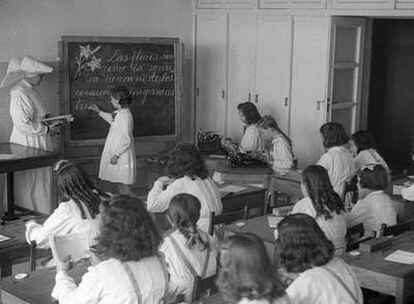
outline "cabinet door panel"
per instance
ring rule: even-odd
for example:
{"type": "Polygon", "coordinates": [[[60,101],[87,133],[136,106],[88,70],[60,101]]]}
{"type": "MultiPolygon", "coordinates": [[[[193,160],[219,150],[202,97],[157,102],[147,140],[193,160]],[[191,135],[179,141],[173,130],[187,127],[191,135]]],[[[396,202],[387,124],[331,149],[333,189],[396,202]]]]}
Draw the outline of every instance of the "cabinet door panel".
{"type": "Polygon", "coordinates": [[[256,52],[256,61],[255,90],[258,95],[259,104],[259,109],[262,115],[270,115],[275,118],[280,128],[288,133],[288,124],[290,92],[289,93],[290,81],[291,57],[292,20],[290,16],[259,15],[258,18],[258,28],[256,52]]]}
{"type": "Polygon", "coordinates": [[[333,0],[332,3],[332,8],[335,9],[394,9],[395,1],[396,0],[333,0]]]}
{"type": "Polygon", "coordinates": [[[197,5],[195,6],[199,9],[203,9],[203,8],[207,9],[224,8],[251,8],[255,7],[256,3],[256,0],[197,0],[197,5]]]}
{"type": "Polygon", "coordinates": [[[254,100],[253,83],[254,51],[256,26],[255,23],[255,16],[251,14],[230,14],[229,18],[229,34],[228,57],[228,89],[227,112],[227,136],[235,139],[240,140],[242,133],[242,125],[239,119],[237,107],[238,104],[249,100],[249,92],[254,100]]]}
{"type": "Polygon", "coordinates": [[[320,140],[319,129],[325,118],[324,116],[326,105],[324,103],[326,96],[328,41],[329,27],[328,17],[295,17],[294,20],[292,76],[291,131],[291,136],[295,153],[298,159],[299,168],[303,168],[308,165],[316,162],[323,152],[321,138],[320,140]]]}
{"type": "Polygon", "coordinates": [[[196,105],[196,125],[197,129],[212,130],[224,132],[225,128],[225,116],[226,102],[225,97],[222,92],[226,92],[226,63],[227,19],[225,14],[220,15],[197,15],[196,18],[196,105]]]}

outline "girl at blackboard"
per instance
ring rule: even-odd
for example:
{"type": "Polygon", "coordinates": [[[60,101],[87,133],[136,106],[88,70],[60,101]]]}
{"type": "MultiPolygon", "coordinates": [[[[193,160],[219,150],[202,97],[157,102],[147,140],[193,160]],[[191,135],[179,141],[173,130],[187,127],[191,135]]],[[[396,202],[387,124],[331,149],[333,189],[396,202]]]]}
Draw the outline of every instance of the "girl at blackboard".
{"type": "Polygon", "coordinates": [[[110,124],[110,129],[107,137],[105,143],[101,158],[99,170],[99,178],[104,181],[118,184],[120,192],[129,194],[131,191],[131,185],[135,182],[136,172],[136,163],[134,147],[133,129],[134,127],[133,117],[129,107],[132,99],[127,88],[123,86],[119,86],[110,90],[110,99],[111,103],[115,109],[115,112],[109,113],[103,111],[95,104],[91,105],[90,109],[96,111],[98,115],[110,124]]]}

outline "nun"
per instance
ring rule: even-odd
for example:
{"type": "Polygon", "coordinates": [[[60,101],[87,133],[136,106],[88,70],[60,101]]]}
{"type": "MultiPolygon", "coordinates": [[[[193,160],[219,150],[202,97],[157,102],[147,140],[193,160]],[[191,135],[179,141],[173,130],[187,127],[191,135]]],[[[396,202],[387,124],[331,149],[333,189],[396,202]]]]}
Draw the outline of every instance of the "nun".
{"type": "MultiPolygon", "coordinates": [[[[22,59],[16,58],[12,58],[9,62],[6,75],[1,83],[1,88],[6,88],[10,89],[10,114],[13,124],[10,138],[10,142],[17,144],[41,149],[51,151],[52,149],[50,134],[57,131],[57,125],[46,126],[41,123],[42,117],[46,114],[42,105],[41,98],[35,88],[39,85],[42,80],[44,74],[51,73],[53,69],[29,56],[26,56],[22,59]]],[[[35,211],[43,213],[49,213],[51,208],[51,167],[35,169],[15,172],[15,179],[14,192],[16,205],[35,211]]]]}

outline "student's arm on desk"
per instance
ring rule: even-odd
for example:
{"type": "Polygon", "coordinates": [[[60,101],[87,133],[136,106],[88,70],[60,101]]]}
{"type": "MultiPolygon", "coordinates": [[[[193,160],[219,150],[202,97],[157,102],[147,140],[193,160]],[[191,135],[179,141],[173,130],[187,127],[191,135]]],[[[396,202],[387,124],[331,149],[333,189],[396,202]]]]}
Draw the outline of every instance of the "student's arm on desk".
{"type": "Polygon", "coordinates": [[[72,220],[73,214],[69,206],[65,203],[60,203],[58,207],[49,217],[42,226],[33,220],[26,223],[26,239],[29,243],[32,241],[36,241],[38,248],[49,248],[49,237],[53,235],[59,234],[63,234],[69,231],[73,227],[70,227],[70,223],[72,220]]]}
{"type": "Polygon", "coordinates": [[[147,199],[147,210],[150,212],[163,212],[168,209],[170,200],[173,196],[181,192],[180,180],[177,180],[172,183],[163,191],[163,182],[159,180],[154,182],[153,187],[148,194],[147,199]]]}
{"type": "Polygon", "coordinates": [[[367,203],[363,200],[358,200],[358,202],[353,207],[350,212],[346,213],[345,216],[347,224],[347,227],[350,228],[364,222],[367,217],[369,207],[367,203]]]}
{"type": "Polygon", "coordinates": [[[52,292],[52,297],[58,300],[60,304],[87,304],[97,303],[101,296],[104,287],[97,273],[92,269],[94,268],[89,268],[89,270],[82,278],[81,282],[78,287],[73,279],[68,275],[66,271],[58,271],[56,275],[56,283],[54,288],[52,292]]]}

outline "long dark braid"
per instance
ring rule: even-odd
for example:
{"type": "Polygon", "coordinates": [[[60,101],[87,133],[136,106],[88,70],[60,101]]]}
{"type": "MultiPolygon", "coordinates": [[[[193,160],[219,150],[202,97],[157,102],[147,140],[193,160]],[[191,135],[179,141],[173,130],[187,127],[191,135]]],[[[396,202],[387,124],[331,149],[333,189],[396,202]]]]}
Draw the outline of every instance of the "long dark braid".
{"type": "Polygon", "coordinates": [[[108,195],[102,192],[95,187],[84,170],[67,160],[61,160],[55,166],[55,171],[57,175],[57,187],[60,200],[72,199],[80,210],[82,219],[86,219],[86,215],[83,206],[85,206],[90,214],[91,218],[95,218],[98,213],[99,215],[99,208],[102,198],[108,197],[108,195]]]}
{"type": "Polygon", "coordinates": [[[197,228],[196,224],[200,216],[200,212],[201,206],[199,200],[195,196],[188,194],[183,193],[174,196],[170,201],[170,205],[168,211],[168,215],[171,221],[173,226],[177,228],[179,232],[183,234],[186,239],[186,246],[191,249],[191,248],[195,247],[202,251],[208,249],[209,245],[208,241],[203,239],[200,234],[197,228]]]}

